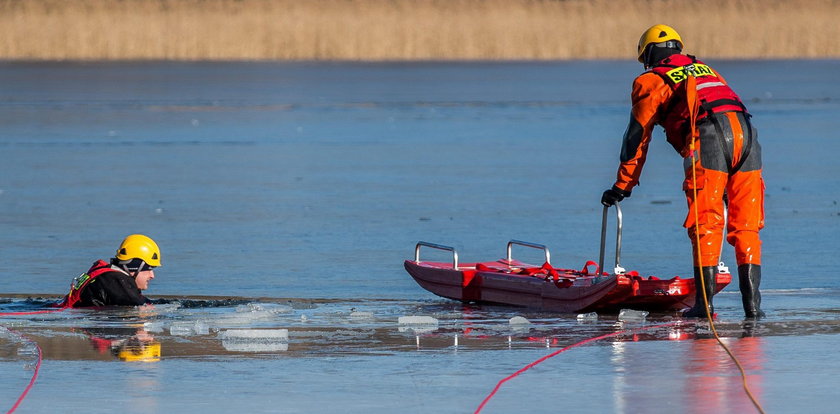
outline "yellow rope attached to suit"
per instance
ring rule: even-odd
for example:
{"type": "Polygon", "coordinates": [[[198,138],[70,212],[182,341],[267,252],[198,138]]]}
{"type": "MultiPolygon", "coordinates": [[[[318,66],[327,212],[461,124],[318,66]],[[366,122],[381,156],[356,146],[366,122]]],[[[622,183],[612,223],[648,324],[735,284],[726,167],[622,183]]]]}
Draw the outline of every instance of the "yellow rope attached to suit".
{"type": "Polygon", "coordinates": [[[686,93],[689,115],[690,131],[691,135],[689,145],[691,155],[692,185],[694,208],[695,243],[697,258],[697,266],[701,269],[696,277],[700,277],[700,284],[702,288],[705,313],[711,330],[716,340],[729,356],[739,369],[742,380],[743,389],[759,412],[764,414],[763,408],[753,395],[748,386],[746,374],[741,364],[729,348],[723,343],[716,330],[712,315],[709,309],[709,299],[706,294],[704,275],[702,268],[702,260],[699,221],[699,213],[697,193],[697,186],[696,163],[697,159],[696,148],[696,143],[699,138],[696,122],[699,109],[699,100],[697,96],[696,80],[694,75],[690,70],[686,70],[688,76],[686,80],[686,93]]]}

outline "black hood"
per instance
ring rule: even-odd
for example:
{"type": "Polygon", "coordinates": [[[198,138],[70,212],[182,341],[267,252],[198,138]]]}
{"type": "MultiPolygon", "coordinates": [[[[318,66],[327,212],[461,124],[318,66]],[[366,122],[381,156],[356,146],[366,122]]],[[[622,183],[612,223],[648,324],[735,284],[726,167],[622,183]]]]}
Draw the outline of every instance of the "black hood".
{"type": "Polygon", "coordinates": [[[648,68],[655,66],[663,60],[673,55],[681,53],[681,50],[677,48],[659,47],[654,47],[649,48],[646,52],[644,66],[648,68]]]}

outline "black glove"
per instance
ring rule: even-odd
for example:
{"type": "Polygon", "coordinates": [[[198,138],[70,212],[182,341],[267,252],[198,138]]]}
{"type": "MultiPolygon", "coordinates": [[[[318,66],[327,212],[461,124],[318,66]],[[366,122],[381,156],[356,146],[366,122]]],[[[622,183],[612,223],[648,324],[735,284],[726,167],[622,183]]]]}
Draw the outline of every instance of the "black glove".
{"type": "Polygon", "coordinates": [[[631,192],[622,190],[615,186],[605,191],[602,196],[601,201],[603,205],[608,207],[612,206],[621,201],[625,198],[630,196],[631,192]]]}

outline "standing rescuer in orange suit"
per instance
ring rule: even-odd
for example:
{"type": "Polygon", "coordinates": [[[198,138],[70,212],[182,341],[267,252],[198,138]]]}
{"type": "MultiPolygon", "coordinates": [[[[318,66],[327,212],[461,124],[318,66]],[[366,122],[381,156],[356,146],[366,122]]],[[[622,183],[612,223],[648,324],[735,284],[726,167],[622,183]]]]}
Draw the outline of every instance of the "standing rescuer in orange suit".
{"type": "Polygon", "coordinates": [[[712,298],[715,291],[715,279],[723,235],[725,205],[728,201],[727,241],[735,247],[740,289],[746,318],[758,318],[765,315],[760,308],[761,246],[759,231],[764,227],[764,184],[761,173],[761,148],[745,106],[718,72],[690,55],[682,55],[683,44],[680,35],[672,28],[662,24],[653,26],[643,33],[638,44],[638,59],[647,69],[634,80],[632,91],[632,110],[629,124],[624,136],[620,156],[620,163],[615,184],[602,194],[602,205],[611,206],[629,196],[639,181],[654,125],[663,125],[668,141],[684,159],[685,179],[683,183],[689,210],[684,225],[693,244],[694,278],[697,289],[695,305],[683,315],[689,317],[706,317],[703,290],[708,299],[709,313],[713,315],[712,298]]]}

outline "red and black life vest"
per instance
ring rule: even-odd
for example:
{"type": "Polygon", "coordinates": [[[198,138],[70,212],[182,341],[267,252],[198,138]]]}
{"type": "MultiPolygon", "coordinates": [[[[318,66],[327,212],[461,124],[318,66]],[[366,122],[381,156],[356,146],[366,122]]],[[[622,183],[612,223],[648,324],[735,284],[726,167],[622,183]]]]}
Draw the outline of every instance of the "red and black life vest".
{"type": "Polygon", "coordinates": [[[747,113],[746,108],[738,96],[717,74],[712,68],[690,55],[674,54],[649,70],[664,79],[666,84],[670,86],[674,93],[671,103],[665,110],[659,123],[664,127],[670,143],[679,151],[684,148],[684,142],[689,128],[688,123],[689,115],[686,101],[685,82],[690,72],[696,79],[697,98],[700,102],[700,110],[696,120],[700,121],[712,114],[735,111],[747,113]]]}
{"type": "Polygon", "coordinates": [[[688,73],[692,73],[696,79],[698,99],[700,100],[701,112],[698,116],[698,120],[710,113],[717,113],[734,111],[747,112],[745,107],[736,93],[718,77],[716,72],[712,68],[690,55],[675,54],[664,60],[650,70],[661,76],[675,92],[680,90],[679,86],[688,77],[688,73]]]}
{"type": "Polygon", "coordinates": [[[70,291],[61,303],[57,305],[57,307],[66,308],[73,307],[80,299],[80,295],[83,289],[97,277],[108,272],[115,271],[110,264],[102,260],[97,260],[87,272],[81,274],[73,279],[71,283],[70,291]]]}

